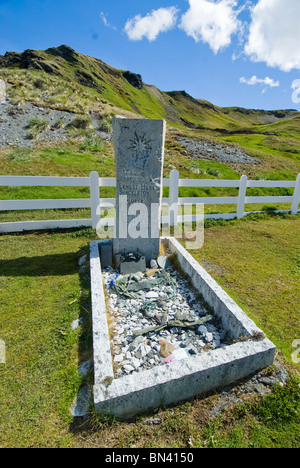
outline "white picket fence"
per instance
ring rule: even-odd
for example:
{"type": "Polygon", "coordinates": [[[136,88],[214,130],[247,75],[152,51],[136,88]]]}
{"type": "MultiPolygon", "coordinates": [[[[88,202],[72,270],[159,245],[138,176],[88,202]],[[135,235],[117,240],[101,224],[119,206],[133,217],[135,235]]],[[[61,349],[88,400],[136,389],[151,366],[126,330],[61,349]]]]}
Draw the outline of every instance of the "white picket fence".
{"type": "MultiPolygon", "coordinates": [[[[185,221],[185,217],[178,214],[178,207],[184,205],[197,205],[202,204],[206,205],[233,204],[237,206],[236,213],[206,214],[205,219],[228,219],[241,218],[250,213],[245,211],[245,204],[254,204],[287,203],[291,205],[290,210],[280,210],[280,212],[289,212],[293,215],[297,214],[300,201],[300,173],[295,181],[278,181],[248,180],[247,176],[243,175],[240,180],[196,179],[180,179],[178,170],[172,170],[169,178],[163,178],[163,187],[169,187],[169,198],[162,198],[162,204],[169,207],[169,215],[162,218],[162,222],[167,222],[173,226],[185,221]],[[234,188],[238,189],[238,195],[234,197],[179,197],[179,191],[181,187],[211,187],[234,188]],[[294,188],[293,196],[246,196],[247,188],[294,188]]],[[[82,227],[89,227],[96,228],[99,222],[110,226],[114,226],[114,218],[100,220],[100,208],[114,207],[117,201],[113,198],[100,198],[101,187],[116,187],[116,178],[100,178],[97,172],[91,172],[90,177],[47,177],[25,176],[0,176],[0,186],[13,187],[39,186],[44,187],[90,187],[90,197],[82,199],[54,199],[32,200],[0,200],[0,211],[59,209],[68,209],[89,208],[92,216],[88,219],[33,221],[22,221],[0,223],[0,233],[7,233],[27,231],[82,227]]]]}

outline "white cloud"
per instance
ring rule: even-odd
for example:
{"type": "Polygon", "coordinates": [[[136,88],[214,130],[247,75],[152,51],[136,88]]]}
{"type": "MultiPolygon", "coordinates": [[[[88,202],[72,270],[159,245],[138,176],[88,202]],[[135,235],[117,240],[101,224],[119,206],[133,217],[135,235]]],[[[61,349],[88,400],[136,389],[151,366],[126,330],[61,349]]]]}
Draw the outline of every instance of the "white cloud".
{"type": "Polygon", "coordinates": [[[102,20],[105,26],[109,26],[107,25],[109,24],[105,14],[102,12],[100,12],[100,17],[102,20]]]}
{"type": "Polygon", "coordinates": [[[241,11],[233,9],[237,6],[237,0],[189,0],[190,9],[182,16],[180,27],[197,42],[202,41],[208,43],[212,50],[216,53],[221,49],[227,46],[231,43],[231,36],[239,31],[242,23],[236,18],[241,11]]]}
{"type": "Polygon", "coordinates": [[[109,21],[108,20],[107,16],[104,12],[100,12],[100,17],[104,25],[109,28],[116,30],[116,27],[111,25],[109,21]]]}
{"type": "Polygon", "coordinates": [[[300,11],[300,0],[260,0],[252,10],[252,21],[250,25],[249,38],[245,48],[245,52],[254,62],[263,62],[272,67],[278,67],[284,71],[290,71],[293,69],[300,69],[300,29],[299,25],[300,11]]]}
{"type": "Polygon", "coordinates": [[[295,90],[292,95],[292,102],[297,104],[300,103],[300,79],[297,79],[293,81],[291,88],[295,90]]]}
{"type": "Polygon", "coordinates": [[[239,82],[249,85],[263,84],[270,87],[276,87],[280,86],[280,82],[278,81],[276,81],[268,77],[266,77],[263,79],[257,78],[255,75],[250,78],[251,79],[246,79],[245,77],[241,77],[239,82]]]}
{"type": "Polygon", "coordinates": [[[124,29],[130,39],[135,41],[140,40],[145,37],[150,41],[154,41],[158,36],[161,32],[165,32],[173,28],[176,24],[178,11],[176,7],[171,7],[167,8],[162,8],[155,10],[143,17],[141,15],[137,15],[133,18],[127,21],[124,29]]]}

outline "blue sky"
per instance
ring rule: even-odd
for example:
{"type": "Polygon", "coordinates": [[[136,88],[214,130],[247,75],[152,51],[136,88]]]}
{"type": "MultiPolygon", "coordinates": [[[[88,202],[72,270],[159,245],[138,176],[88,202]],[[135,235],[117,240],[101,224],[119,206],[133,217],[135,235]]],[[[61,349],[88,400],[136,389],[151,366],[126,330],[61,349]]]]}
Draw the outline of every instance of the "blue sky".
{"type": "Polygon", "coordinates": [[[79,52],[96,57],[117,68],[140,73],[144,82],[155,85],[163,91],[184,90],[196,98],[204,99],[220,106],[236,106],[265,109],[300,109],[300,0],[142,0],[87,0],[83,1],[59,0],[0,0],[0,54],[10,51],[20,52],[26,49],[41,49],[66,44],[79,52]]]}

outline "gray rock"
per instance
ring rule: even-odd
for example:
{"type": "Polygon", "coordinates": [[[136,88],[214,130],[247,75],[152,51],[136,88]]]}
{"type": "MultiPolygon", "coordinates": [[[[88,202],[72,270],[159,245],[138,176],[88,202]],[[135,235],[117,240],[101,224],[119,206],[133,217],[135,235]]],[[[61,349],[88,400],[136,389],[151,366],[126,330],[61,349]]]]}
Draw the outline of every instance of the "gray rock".
{"type": "Polygon", "coordinates": [[[145,298],[150,300],[154,300],[159,298],[159,294],[158,293],[154,291],[149,291],[151,292],[146,293],[145,298]]]}
{"type": "Polygon", "coordinates": [[[91,369],[92,369],[93,365],[92,361],[90,360],[83,362],[79,365],[78,372],[83,378],[91,369]]]}
{"type": "Polygon", "coordinates": [[[140,272],[135,272],[137,273],[133,274],[131,278],[133,279],[131,280],[137,281],[135,282],[141,281],[144,275],[144,273],[140,272]]]}
{"type": "Polygon", "coordinates": [[[204,325],[200,325],[197,329],[197,334],[201,335],[205,335],[207,333],[207,329],[204,325]]]}
{"type": "Polygon", "coordinates": [[[240,148],[236,146],[227,146],[220,144],[216,144],[209,142],[199,140],[199,141],[182,137],[180,137],[176,140],[189,151],[194,159],[200,159],[215,160],[224,163],[256,164],[259,161],[253,157],[248,155],[240,148]]]}
{"type": "Polygon", "coordinates": [[[115,363],[119,363],[123,361],[125,357],[124,354],[119,354],[114,357],[114,361],[115,363]]]}
{"type": "Polygon", "coordinates": [[[87,255],[84,255],[80,257],[78,261],[78,266],[81,266],[85,264],[83,263],[85,263],[87,259],[87,255]]]}
{"type": "Polygon", "coordinates": [[[80,389],[75,399],[71,408],[71,413],[73,417],[85,417],[88,415],[89,411],[91,395],[91,391],[89,385],[85,385],[80,388],[80,389]]]}
{"type": "Polygon", "coordinates": [[[138,369],[141,365],[141,361],[139,359],[132,357],[130,361],[132,365],[133,365],[135,369],[138,369]]]}
{"type": "Polygon", "coordinates": [[[128,364],[124,364],[126,365],[123,365],[123,370],[124,368],[125,372],[129,373],[135,370],[135,367],[132,366],[128,364]]]}
{"type": "Polygon", "coordinates": [[[188,351],[191,355],[195,355],[198,354],[198,351],[196,347],[192,345],[189,345],[188,347],[188,351]]]}
{"type": "Polygon", "coordinates": [[[37,142],[50,142],[50,143],[63,141],[68,139],[68,133],[67,126],[74,118],[74,114],[70,112],[51,109],[45,109],[28,102],[24,104],[15,105],[11,99],[7,97],[4,103],[0,107],[0,136],[0,146],[9,146],[16,145],[23,148],[31,148],[35,146],[37,142]],[[40,132],[37,140],[28,138],[28,122],[32,119],[39,119],[48,120],[49,124],[48,128],[40,132]],[[64,120],[64,128],[56,128],[52,124],[59,120],[64,120]]]}
{"type": "Polygon", "coordinates": [[[151,281],[145,279],[145,280],[140,281],[130,282],[127,287],[128,292],[129,291],[136,292],[142,290],[150,290],[152,285],[151,286],[151,281]]]}
{"type": "Polygon", "coordinates": [[[139,345],[138,346],[135,351],[135,357],[139,359],[143,358],[147,356],[151,350],[151,347],[146,344],[144,342],[139,345]]]}
{"type": "Polygon", "coordinates": [[[153,426],[151,425],[158,425],[162,424],[164,420],[162,418],[154,417],[153,418],[149,418],[144,421],[143,420],[143,424],[149,425],[153,426]]]}
{"type": "Polygon", "coordinates": [[[72,330],[76,330],[84,321],[84,320],[81,316],[81,318],[75,320],[71,322],[71,326],[72,330]]]}
{"type": "Polygon", "coordinates": [[[157,262],[160,268],[165,269],[171,268],[172,264],[170,259],[167,257],[163,255],[163,256],[158,257],[157,262]]]}
{"type": "Polygon", "coordinates": [[[211,343],[213,340],[213,333],[208,332],[207,334],[206,332],[205,338],[208,343],[211,343]]]}
{"type": "MultiPolygon", "coordinates": [[[[150,280],[151,288],[149,292],[141,291],[143,295],[136,293],[134,298],[126,298],[118,296],[109,288],[108,293],[108,300],[111,312],[116,322],[113,326],[115,331],[112,342],[113,353],[122,366],[117,369],[116,377],[127,375],[132,372],[138,372],[166,364],[165,359],[161,357],[159,340],[163,339],[171,343],[175,347],[173,352],[175,361],[219,347],[220,333],[224,329],[213,325],[213,321],[201,326],[201,320],[208,313],[196,303],[191,306],[189,300],[194,293],[188,282],[182,279],[180,275],[172,270],[169,272],[158,271],[154,281],[150,280]],[[199,322],[195,329],[186,328],[185,323],[199,322]],[[169,293],[175,290],[170,285],[171,276],[175,282],[174,287],[177,291],[175,295],[169,293]],[[166,325],[171,320],[176,320],[178,324],[170,325],[162,329],[159,328],[166,325]],[[183,326],[178,325],[179,319],[183,326]],[[144,330],[143,335],[138,334],[144,330]]],[[[108,269],[104,281],[108,281],[115,274],[114,270],[108,269]]],[[[132,275],[130,281],[137,286],[145,280],[134,281],[141,277],[138,273],[139,278],[132,275]]]]}
{"type": "Polygon", "coordinates": [[[155,259],[151,259],[150,262],[150,268],[153,269],[157,269],[158,267],[157,261],[155,259]]]}

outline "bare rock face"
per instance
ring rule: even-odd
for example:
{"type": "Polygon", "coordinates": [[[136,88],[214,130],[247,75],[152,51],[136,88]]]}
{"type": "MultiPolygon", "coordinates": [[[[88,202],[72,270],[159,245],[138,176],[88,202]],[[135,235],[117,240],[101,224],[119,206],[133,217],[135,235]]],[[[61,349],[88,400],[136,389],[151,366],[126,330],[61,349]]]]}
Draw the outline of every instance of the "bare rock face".
{"type": "Polygon", "coordinates": [[[66,45],[62,45],[58,47],[48,48],[45,52],[51,55],[55,56],[59,56],[68,61],[72,63],[77,63],[78,61],[78,57],[76,51],[70,47],[66,45]]]}
{"type": "Polygon", "coordinates": [[[125,71],[123,74],[124,78],[126,78],[129,83],[133,86],[138,89],[142,89],[143,87],[143,83],[142,78],[140,74],[136,74],[129,71],[125,71]]]}
{"type": "Polygon", "coordinates": [[[4,56],[0,56],[0,68],[12,68],[29,69],[42,70],[50,74],[61,75],[58,66],[49,63],[36,51],[30,49],[26,49],[23,53],[7,52],[4,56]]]}

